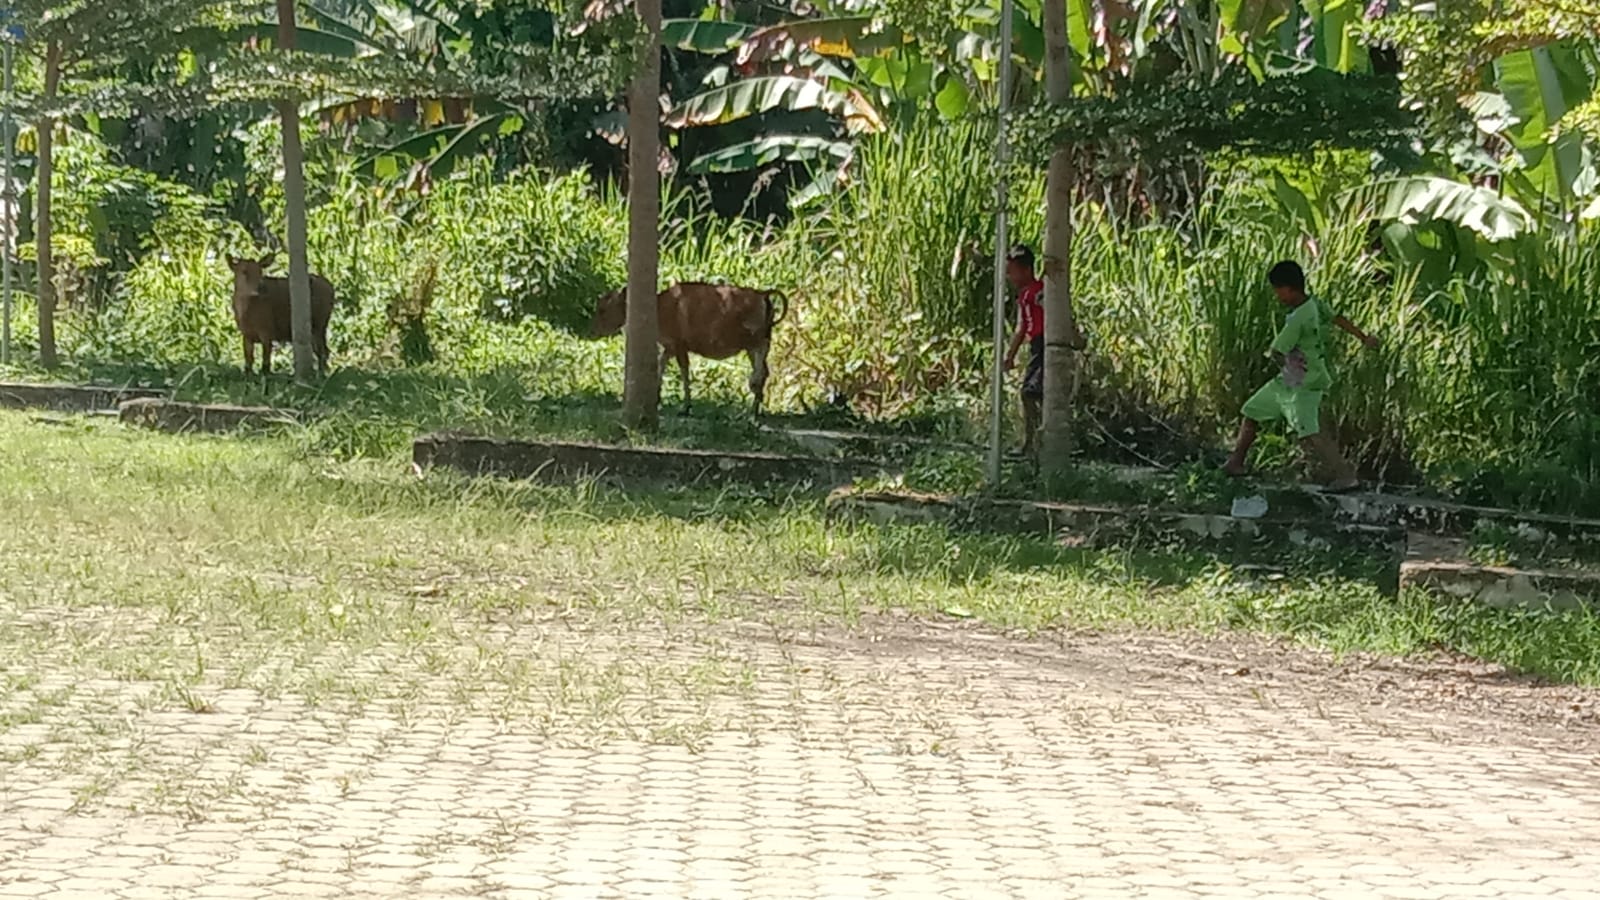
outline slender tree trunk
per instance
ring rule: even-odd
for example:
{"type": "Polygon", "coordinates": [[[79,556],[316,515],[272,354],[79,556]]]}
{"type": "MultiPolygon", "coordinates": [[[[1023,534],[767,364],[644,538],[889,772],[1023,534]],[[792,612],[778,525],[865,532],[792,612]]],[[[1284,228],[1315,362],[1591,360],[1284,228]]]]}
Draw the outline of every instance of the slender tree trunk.
{"type": "MultiPolygon", "coordinates": [[[[317,368],[312,318],[310,278],[307,254],[307,217],[303,149],[300,127],[299,104],[290,98],[278,103],[282,122],[283,142],[284,184],[286,207],[294,371],[295,380],[304,384],[314,380],[317,368]]],[[[284,51],[294,51],[296,32],[295,0],[277,0],[279,48],[284,51]]]]}
{"type": "Polygon", "coordinates": [[[629,192],[630,224],[626,338],[626,366],[624,400],[624,424],[635,429],[653,429],[659,424],[660,368],[658,307],[660,186],[659,181],[661,31],[662,27],[662,0],[637,0],[637,12],[647,36],[641,47],[635,77],[629,92],[629,192]]]}
{"type": "MultiPolygon", "coordinates": [[[[46,114],[37,124],[38,180],[36,235],[37,241],[37,297],[39,353],[41,366],[54,369],[59,363],[54,329],[57,301],[53,247],[53,178],[54,170],[53,147],[57,119],[46,114]]],[[[64,48],[58,43],[51,43],[46,50],[44,96],[46,104],[53,102],[59,93],[64,48]]]]}
{"type": "MultiPolygon", "coordinates": [[[[1071,267],[1074,166],[1070,149],[1058,148],[1051,157],[1047,177],[1047,216],[1044,249],[1045,289],[1044,296],[1046,344],[1044,417],[1040,448],[1041,471],[1048,477],[1070,471],[1073,442],[1073,410],[1077,384],[1078,351],[1081,341],[1072,300],[1071,267]]],[[[1066,4],[1057,0],[1044,3],[1047,95],[1052,103],[1065,103],[1071,99],[1071,67],[1066,4]]]]}

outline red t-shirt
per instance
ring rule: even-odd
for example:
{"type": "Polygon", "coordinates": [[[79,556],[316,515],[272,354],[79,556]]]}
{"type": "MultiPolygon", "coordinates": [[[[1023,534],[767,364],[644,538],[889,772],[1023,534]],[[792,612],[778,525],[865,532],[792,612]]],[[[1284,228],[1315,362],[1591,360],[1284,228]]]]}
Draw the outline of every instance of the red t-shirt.
{"type": "Polygon", "coordinates": [[[1042,299],[1045,285],[1041,279],[1021,289],[1018,296],[1018,303],[1020,315],[1020,328],[1029,341],[1043,337],[1045,330],[1042,299]]]}

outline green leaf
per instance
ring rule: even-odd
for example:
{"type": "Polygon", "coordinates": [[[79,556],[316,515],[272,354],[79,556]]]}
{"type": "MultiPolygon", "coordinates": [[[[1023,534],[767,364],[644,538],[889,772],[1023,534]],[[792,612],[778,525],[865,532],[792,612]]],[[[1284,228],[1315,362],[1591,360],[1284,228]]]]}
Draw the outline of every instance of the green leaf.
{"type": "Polygon", "coordinates": [[[970,109],[970,92],[964,79],[953,72],[945,72],[944,83],[935,98],[935,105],[941,115],[946,119],[956,119],[964,117],[970,109]]]}
{"type": "Polygon", "coordinates": [[[306,16],[317,28],[325,32],[348,40],[354,43],[374,48],[382,46],[383,38],[390,36],[390,30],[381,26],[388,24],[380,18],[373,18],[366,29],[351,21],[352,16],[327,8],[327,3],[311,2],[302,5],[306,16]]]}
{"type": "Polygon", "coordinates": [[[1514,125],[1517,121],[1509,103],[1503,94],[1491,92],[1478,92],[1470,97],[1464,104],[1479,130],[1489,135],[1499,135],[1514,125]]]}
{"type": "Polygon", "coordinates": [[[1220,43],[1224,52],[1241,57],[1278,29],[1288,17],[1291,10],[1291,0],[1219,0],[1218,8],[1221,37],[1220,43]]]}
{"type": "Polygon", "coordinates": [[[1556,44],[1508,54],[1495,62],[1495,76],[1512,119],[1503,130],[1516,149],[1522,164],[1523,186],[1540,199],[1563,200],[1573,197],[1591,165],[1581,137],[1559,134],[1558,125],[1570,111],[1590,101],[1595,92],[1591,75],[1581,56],[1569,45],[1556,44]]]}
{"type": "Polygon", "coordinates": [[[1095,40],[1093,36],[1095,13],[1092,0],[1064,0],[1067,4],[1068,18],[1069,43],[1072,51],[1079,60],[1091,60],[1095,47],[1095,40]]]}
{"type": "Polygon", "coordinates": [[[806,49],[823,56],[854,58],[884,56],[905,45],[909,39],[899,28],[870,15],[848,17],[802,20],[763,28],[750,36],[739,50],[738,60],[741,64],[774,57],[792,46],[806,49]]]}
{"type": "Polygon", "coordinates": [[[1015,52],[1030,65],[1041,66],[1044,62],[1046,42],[1042,28],[1024,10],[1019,7],[1014,18],[1014,28],[1015,52]]]}
{"type": "Polygon", "coordinates": [[[1581,134],[1567,132],[1559,134],[1551,142],[1517,152],[1522,166],[1509,171],[1509,180],[1517,189],[1521,197],[1531,204],[1555,203],[1565,207],[1568,201],[1593,193],[1595,174],[1594,158],[1581,134]]]}
{"type": "Polygon", "coordinates": [[[447,176],[459,161],[478,149],[483,143],[493,138],[509,117],[502,114],[482,118],[461,129],[460,133],[433,157],[428,162],[431,176],[436,180],[447,176]]]}
{"type": "Polygon", "coordinates": [[[1362,22],[1363,10],[1360,0],[1305,0],[1304,7],[1311,17],[1313,38],[1312,51],[1314,62],[1345,75],[1354,72],[1365,73],[1371,70],[1370,56],[1362,45],[1358,27],[1362,22]]]}
{"type": "Polygon", "coordinates": [[[1273,171],[1274,192],[1280,203],[1301,225],[1309,233],[1317,233],[1321,226],[1321,215],[1305,192],[1288,181],[1280,172],[1273,171]]]}
{"type": "Polygon", "coordinates": [[[756,27],[739,23],[693,19],[672,19],[663,22],[662,38],[664,45],[685,51],[714,55],[725,53],[745,42],[757,31],[756,27]]]}
{"type": "Polygon", "coordinates": [[[825,167],[809,185],[791,196],[790,205],[793,210],[801,210],[839,188],[844,181],[845,167],[840,167],[825,167]]]}
{"type": "Polygon", "coordinates": [[[1392,182],[1382,218],[1416,226],[1432,221],[1445,222],[1474,232],[1493,242],[1513,239],[1533,229],[1535,223],[1528,211],[1514,200],[1501,197],[1493,191],[1437,177],[1413,177],[1392,182]]]}
{"type": "Polygon", "coordinates": [[[400,159],[422,160],[442,151],[463,130],[462,126],[446,126],[418,134],[383,149],[357,164],[354,170],[357,174],[374,175],[380,178],[391,177],[398,172],[398,163],[400,159]],[[383,175],[385,171],[389,172],[388,176],[383,175]]]}
{"type": "Polygon", "coordinates": [[[792,111],[818,109],[843,118],[852,132],[877,131],[883,129],[883,120],[874,107],[857,91],[839,92],[811,80],[790,76],[774,76],[744,80],[705,92],[689,99],[669,112],[665,121],[669,128],[678,129],[697,126],[719,125],[775,110],[792,111]]]}
{"type": "Polygon", "coordinates": [[[503,118],[500,125],[498,133],[501,138],[509,137],[523,131],[526,126],[526,122],[523,117],[515,115],[508,115],[503,118]]]}
{"type": "Polygon", "coordinates": [[[870,84],[883,88],[899,100],[919,100],[933,93],[933,83],[937,71],[931,63],[899,54],[881,59],[859,59],[856,64],[858,70],[870,84]]]}
{"type": "MultiPolygon", "coordinates": [[[[295,51],[334,58],[354,59],[365,54],[364,46],[347,37],[307,26],[296,27],[295,51]]],[[[230,32],[232,39],[241,42],[255,41],[276,44],[278,33],[277,25],[272,23],[252,23],[237,28],[230,32]]]]}
{"type": "Polygon", "coordinates": [[[853,150],[849,143],[811,136],[787,135],[773,135],[741,143],[698,157],[687,167],[690,174],[725,173],[743,171],[759,168],[779,162],[807,162],[822,159],[830,159],[840,165],[851,157],[853,150]]]}
{"type": "Polygon", "coordinates": [[[1477,258],[1473,244],[1477,238],[1470,232],[1466,232],[1464,242],[1458,229],[1440,222],[1431,222],[1418,225],[1395,222],[1384,227],[1382,235],[1385,248],[1400,267],[1415,273],[1420,283],[1434,285],[1446,283],[1452,276],[1472,268],[1477,258]]]}
{"type": "Polygon", "coordinates": [[[1545,143],[1549,133],[1570,110],[1588,101],[1594,94],[1592,79],[1581,58],[1571,46],[1556,44],[1508,54],[1495,61],[1494,68],[1497,84],[1517,122],[1506,131],[1517,146],[1523,148],[1545,143]]]}

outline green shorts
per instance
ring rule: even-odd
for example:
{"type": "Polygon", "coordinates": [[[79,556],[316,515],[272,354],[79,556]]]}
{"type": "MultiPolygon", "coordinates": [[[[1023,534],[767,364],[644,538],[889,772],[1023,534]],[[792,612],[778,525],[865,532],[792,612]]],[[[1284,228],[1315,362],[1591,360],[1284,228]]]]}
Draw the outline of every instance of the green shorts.
{"type": "Polygon", "coordinates": [[[1325,392],[1291,388],[1285,384],[1281,378],[1276,378],[1261,389],[1247,401],[1243,408],[1245,418],[1264,424],[1282,420],[1286,421],[1299,438],[1309,438],[1318,435],[1321,429],[1320,411],[1325,392]]]}

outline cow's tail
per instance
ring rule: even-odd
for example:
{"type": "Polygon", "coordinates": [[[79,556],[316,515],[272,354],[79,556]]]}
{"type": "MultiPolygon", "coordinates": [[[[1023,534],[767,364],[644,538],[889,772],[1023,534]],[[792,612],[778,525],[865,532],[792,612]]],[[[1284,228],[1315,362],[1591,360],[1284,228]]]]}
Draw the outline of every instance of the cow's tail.
{"type": "Polygon", "coordinates": [[[785,319],[789,311],[790,301],[786,294],[780,291],[773,291],[768,293],[767,299],[768,321],[769,331],[773,329],[785,319]]]}

